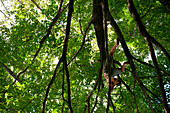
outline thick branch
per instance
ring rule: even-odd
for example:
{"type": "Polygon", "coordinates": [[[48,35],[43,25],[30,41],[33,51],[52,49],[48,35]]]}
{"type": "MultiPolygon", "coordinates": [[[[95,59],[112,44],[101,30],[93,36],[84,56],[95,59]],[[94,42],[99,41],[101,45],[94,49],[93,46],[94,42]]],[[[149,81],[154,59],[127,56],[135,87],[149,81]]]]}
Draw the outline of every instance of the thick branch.
{"type": "MultiPolygon", "coordinates": [[[[85,39],[87,31],[89,28],[91,24],[91,21],[90,21],[85,30],[83,36],[83,40],[82,44],[80,48],[76,54],[72,59],[72,61],[71,59],[67,65],[68,67],[69,65],[76,57],[79,53],[83,46],[85,42],[85,39]]],[[[50,88],[50,87],[55,79],[56,77],[56,75],[53,75],[52,79],[49,84],[47,89],[45,98],[47,98],[50,88]]],[[[62,84],[62,98],[63,96],[64,91],[63,93],[64,89],[64,88],[62,84]]],[[[65,100],[67,104],[69,102],[67,101],[63,98],[64,102],[65,100]]],[[[65,70],[61,70],[58,72],[60,72],[65,70]]],[[[62,62],[62,58],[60,59],[62,62]]],[[[60,61],[58,62],[61,63],[60,61]]],[[[63,83],[64,85],[64,80],[63,83]]],[[[56,72],[57,72],[57,71],[56,70],[56,72]]],[[[64,72],[63,71],[63,73],[64,73],[64,72]]],[[[63,79],[64,79],[64,78],[63,77],[63,79]]],[[[46,101],[46,100],[45,99],[45,101],[46,101]]],[[[45,102],[44,101],[44,103],[45,103],[45,102]]],[[[45,106],[45,105],[44,104],[44,106],[45,106]]]]}
{"type": "Polygon", "coordinates": [[[65,77],[65,68],[64,70],[65,66],[63,62],[63,74],[62,78],[63,76],[62,85],[62,94],[63,104],[65,100],[67,103],[68,103],[64,97],[64,90],[65,90],[64,86],[65,82],[64,83],[65,77]]]}
{"type": "Polygon", "coordinates": [[[119,27],[111,15],[109,11],[108,13],[109,19],[109,21],[111,25],[114,29],[117,35],[118,36],[122,46],[124,50],[126,56],[130,64],[132,71],[132,73],[134,77],[135,80],[136,78],[136,80],[139,85],[141,89],[149,104],[149,106],[152,111],[153,112],[154,112],[151,104],[151,101],[148,94],[147,93],[144,87],[143,88],[143,84],[136,72],[136,68],[131,56],[130,52],[126,44],[123,36],[121,32],[119,27]]]}
{"type": "MultiPolygon", "coordinates": [[[[68,67],[70,63],[74,60],[81,50],[85,42],[85,39],[87,31],[89,28],[91,24],[91,21],[90,21],[85,30],[83,36],[83,40],[82,44],[80,48],[76,54],[69,62],[67,65],[68,67]]],[[[62,98],[63,96],[64,91],[63,93],[64,89],[63,85],[62,84],[62,98]]],[[[52,79],[50,83],[54,81],[53,77],[54,78],[53,76],[52,79]]],[[[67,104],[69,102],[67,101],[63,98],[64,102],[65,100],[67,104]]],[[[63,71],[64,71],[65,70],[60,70],[60,72],[63,71]]],[[[45,94],[48,95],[48,93],[45,94]]],[[[63,83],[64,85],[64,80],[63,83]]],[[[65,72],[63,72],[63,73],[64,73],[65,72]]],[[[64,78],[63,77],[63,79],[64,79],[64,78]]],[[[48,84],[48,86],[49,86],[49,85],[48,84]]],[[[47,87],[47,89],[48,89],[48,88],[47,87]]],[[[47,91],[46,90],[46,92],[47,92],[47,91]]],[[[48,90],[48,92],[49,92],[49,91],[48,90]]]]}
{"type": "MultiPolygon", "coordinates": [[[[107,30],[103,28],[103,14],[102,10],[103,12],[102,5],[104,8],[103,4],[104,5],[106,4],[102,3],[102,1],[97,0],[93,0],[93,22],[95,30],[97,41],[100,52],[101,61],[104,63],[106,58],[106,54],[108,54],[105,48],[106,44],[105,46],[106,41],[105,43],[106,39],[104,38],[107,38],[107,32],[106,32],[107,30]]],[[[109,84],[109,88],[108,95],[108,101],[107,106],[106,113],[108,113],[109,109],[110,97],[111,99],[110,93],[111,87],[109,84]]],[[[111,81],[111,77],[109,73],[109,83],[110,85],[111,81]]],[[[105,22],[105,27],[107,27],[106,24],[106,19],[105,22]]],[[[105,17],[105,14],[104,15],[105,17]]]]}
{"type": "Polygon", "coordinates": [[[107,13],[108,9],[107,11],[108,5],[108,0],[102,0],[102,1],[101,5],[102,3],[101,7],[102,5],[103,15],[103,22],[104,20],[103,26],[104,32],[104,36],[105,40],[104,38],[105,42],[104,41],[105,44],[105,50],[107,54],[108,52],[108,38],[107,25],[107,20],[108,18],[107,13]]]}
{"type": "Polygon", "coordinates": [[[100,56],[102,60],[105,60],[106,59],[105,46],[104,30],[103,27],[103,15],[102,10],[101,1],[95,0],[93,0],[93,14],[92,19],[93,17],[93,22],[95,30],[97,40],[98,46],[100,50],[100,56]]]}
{"type": "MultiPolygon", "coordinates": [[[[169,108],[167,103],[166,94],[165,89],[164,91],[164,86],[160,70],[158,66],[157,60],[156,58],[152,44],[151,40],[152,42],[154,38],[147,32],[145,27],[142,22],[140,17],[136,9],[132,0],[127,0],[127,2],[129,9],[130,12],[135,21],[140,33],[140,35],[144,37],[148,45],[149,49],[151,55],[155,70],[157,74],[159,84],[161,92],[163,105],[164,107],[165,112],[167,113],[169,112],[169,108]]],[[[168,56],[167,56],[169,60],[169,55],[167,52],[168,56]]]]}
{"type": "MultiPolygon", "coordinates": [[[[70,84],[68,71],[67,67],[66,54],[68,42],[70,30],[71,18],[73,10],[73,2],[75,1],[71,0],[70,0],[69,5],[69,10],[67,18],[66,34],[65,37],[64,41],[63,52],[62,57],[61,57],[59,62],[57,66],[53,75],[53,77],[50,83],[48,88],[47,89],[45,98],[43,104],[43,113],[44,113],[46,98],[47,100],[48,93],[50,89],[50,87],[55,79],[55,76],[59,66],[62,60],[65,66],[66,73],[68,86],[68,105],[71,113],[73,112],[72,110],[71,103],[71,99],[70,95],[71,97],[70,88],[70,84]]],[[[59,11],[61,9],[60,7],[59,11]]],[[[62,7],[62,2],[61,5],[62,7]]]]}
{"type": "Polygon", "coordinates": [[[73,112],[71,104],[71,97],[70,82],[70,77],[67,65],[67,61],[66,57],[67,51],[67,47],[69,39],[70,31],[71,19],[73,11],[73,8],[74,0],[70,0],[69,3],[69,9],[67,19],[66,32],[64,40],[63,52],[62,57],[63,55],[63,62],[65,67],[64,68],[66,72],[67,83],[67,87],[68,91],[67,89],[68,93],[67,91],[68,95],[68,106],[70,110],[71,113],[73,113],[73,112]]]}
{"type": "Polygon", "coordinates": [[[70,110],[70,113],[74,113],[73,112],[71,104],[71,96],[70,83],[70,77],[67,65],[67,62],[66,57],[63,58],[64,62],[63,60],[64,65],[64,69],[66,72],[67,86],[68,91],[67,89],[68,93],[67,91],[68,99],[67,103],[70,110]]]}
{"type": "Polygon", "coordinates": [[[64,86],[65,82],[64,84],[65,76],[65,71],[64,67],[65,69],[65,64],[63,62],[63,75],[62,88],[62,94],[63,104],[65,100],[67,103],[68,103],[64,97],[64,90],[65,90],[64,86]]]}
{"type": "Polygon", "coordinates": [[[162,76],[158,66],[157,60],[155,54],[151,41],[148,37],[145,37],[145,39],[148,45],[152,59],[156,73],[157,73],[157,76],[160,88],[162,97],[162,100],[165,112],[169,113],[168,110],[169,112],[168,108],[169,110],[166,97],[166,93],[164,89],[164,86],[162,76]]]}

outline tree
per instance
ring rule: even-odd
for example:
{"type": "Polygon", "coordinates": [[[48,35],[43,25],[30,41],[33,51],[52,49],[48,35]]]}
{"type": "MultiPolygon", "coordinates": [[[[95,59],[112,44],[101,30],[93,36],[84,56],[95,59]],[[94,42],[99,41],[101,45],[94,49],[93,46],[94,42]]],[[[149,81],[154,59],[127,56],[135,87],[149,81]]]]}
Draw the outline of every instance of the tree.
{"type": "Polygon", "coordinates": [[[0,112],[7,112],[69,112],[74,113],[85,112],[121,112],[154,112],[164,112],[168,113],[170,109],[169,98],[169,71],[170,58],[169,54],[170,50],[169,39],[169,2],[165,0],[146,0],[138,1],[128,0],[124,1],[120,0],[95,0],[91,1],[77,0],[78,1],[70,0],[40,0],[32,0],[28,1],[20,0],[16,1],[12,0],[5,1],[1,0],[1,5],[3,9],[0,10],[4,17],[1,21],[0,48],[0,67],[1,82],[0,93],[0,112]],[[110,94],[110,88],[102,75],[103,62],[105,62],[109,50],[116,42],[118,37],[121,44],[117,49],[113,57],[116,63],[116,67],[120,67],[124,61],[129,61],[129,65],[126,67],[126,71],[118,77],[122,84],[114,89],[113,93],[110,94]]]}

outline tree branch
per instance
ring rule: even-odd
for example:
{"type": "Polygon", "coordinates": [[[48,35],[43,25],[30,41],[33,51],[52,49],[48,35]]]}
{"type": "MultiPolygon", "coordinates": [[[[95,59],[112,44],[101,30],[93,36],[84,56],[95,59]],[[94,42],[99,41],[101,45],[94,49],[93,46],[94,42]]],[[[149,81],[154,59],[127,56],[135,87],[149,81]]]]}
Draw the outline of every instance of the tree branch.
{"type": "Polygon", "coordinates": [[[9,16],[7,16],[1,9],[0,11],[6,18],[10,19],[9,16]]]}
{"type": "Polygon", "coordinates": [[[88,24],[86,28],[85,29],[84,33],[83,34],[83,39],[80,49],[74,54],[75,56],[71,59],[67,65],[69,65],[77,56],[83,47],[85,43],[86,34],[92,22],[92,19],[91,19],[88,24]]]}
{"type": "Polygon", "coordinates": [[[169,54],[163,46],[157,41],[156,40],[156,39],[149,34],[148,35],[148,36],[155,45],[162,50],[162,51],[168,59],[169,61],[170,59],[170,55],[169,54]]]}
{"type": "MultiPolygon", "coordinates": [[[[106,59],[106,57],[108,54],[106,47],[107,47],[106,44],[107,46],[106,40],[107,36],[107,32],[106,27],[107,27],[106,25],[104,29],[103,26],[104,28],[103,23],[103,16],[106,16],[105,8],[106,3],[102,2],[104,1],[93,0],[93,17],[92,15],[94,27],[96,35],[98,45],[100,52],[100,56],[102,64],[103,63],[105,63],[106,59]],[[103,11],[105,12],[104,14],[103,14],[102,10],[103,11]],[[103,7],[104,9],[101,8],[103,7]]],[[[108,95],[107,106],[106,113],[108,113],[109,109],[110,98],[111,98],[110,92],[111,90],[111,86],[109,85],[108,95]]],[[[109,83],[110,85],[111,81],[111,76],[112,75],[108,74],[109,76],[109,83]]],[[[105,21],[105,26],[106,24],[106,19],[105,21]]],[[[105,2],[107,2],[106,0],[105,2]]]]}
{"type": "MultiPolygon", "coordinates": [[[[92,21],[90,20],[89,24],[87,26],[84,32],[84,34],[83,34],[83,41],[81,46],[80,49],[78,51],[75,56],[72,58],[72,60],[69,61],[69,63],[67,64],[67,66],[70,65],[71,62],[73,61],[79,53],[80,52],[85,42],[86,33],[87,33],[87,31],[89,28],[91,24],[92,21]]],[[[56,78],[54,74],[51,81],[49,84],[48,87],[50,87],[50,84],[52,85],[52,82],[54,81],[54,78],[56,78]]],[[[47,96],[46,97],[48,96],[48,93],[47,92],[49,92],[49,91],[46,91],[46,94],[47,96]]],[[[63,97],[63,100],[66,101],[66,103],[68,103],[68,101],[65,100],[63,97]]],[[[62,88],[62,91],[64,91],[64,89],[62,88]]],[[[60,73],[62,70],[59,71],[60,73]]],[[[62,58],[60,59],[62,61],[62,58]]],[[[59,63],[62,63],[59,61],[59,63]]],[[[63,92],[62,92],[62,95],[63,95],[63,92]]],[[[64,50],[63,50],[64,51],[64,50]]],[[[64,70],[63,71],[64,71],[64,70]]],[[[64,78],[63,79],[64,79],[64,78]]],[[[63,87],[63,86],[62,86],[63,87]]],[[[48,88],[47,88],[48,89],[48,88]]]]}
{"type": "MultiPolygon", "coordinates": [[[[98,78],[95,85],[93,89],[86,100],[87,104],[90,105],[90,99],[93,94],[93,93],[97,88],[98,84],[100,87],[100,84],[102,76],[102,68],[103,66],[101,62],[101,65],[98,78]]],[[[85,113],[86,109],[87,109],[87,105],[86,104],[84,111],[84,113],[85,113]]],[[[90,113],[90,109],[88,109],[88,113],[90,113]]],[[[98,92],[99,90],[101,88],[98,88],[98,92]]],[[[88,107],[90,107],[89,105],[88,107]]]]}
{"type": "Polygon", "coordinates": [[[152,7],[152,3],[149,8],[143,16],[140,17],[143,18],[148,14],[148,13],[152,7]]]}
{"type": "MultiPolygon", "coordinates": [[[[161,92],[163,105],[164,109],[166,113],[169,113],[169,108],[167,103],[166,94],[165,89],[164,91],[164,86],[160,70],[158,66],[157,60],[156,58],[152,44],[151,40],[152,41],[153,41],[154,44],[154,41],[157,41],[152,39],[155,39],[147,32],[145,27],[142,22],[140,17],[134,5],[133,0],[127,0],[127,5],[128,3],[129,10],[133,18],[136,23],[137,26],[139,30],[140,35],[144,37],[148,45],[149,49],[151,55],[155,70],[156,71],[159,84],[161,92]]],[[[164,54],[169,56],[167,56],[169,60],[170,58],[168,52],[167,54],[164,54]]],[[[165,52],[167,51],[162,51],[165,52]]]]}
{"type": "Polygon", "coordinates": [[[6,65],[1,62],[0,63],[2,63],[3,66],[6,71],[16,80],[20,83],[22,83],[22,81],[18,78],[17,77],[13,72],[13,71],[10,70],[6,65]]]}
{"type": "Polygon", "coordinates": [[[71,20],[73,11],[74,11],[73,8],[74,0],[70,0],[69,3],[69,9],[67,19],[66,32],[64,40],[63,52],[62,56],[63,58],[63,62],[65,67],[64,68],[66,72],[67,84],[68,93],[67,91],[68,95],[68,106],[70,110],[70,113],[74,113],[73,112],[71,104],[71,98],[70,83],[70,77],[67,65],[67,61],[66,57],[67,51],[67,47],[69,39],[70,31],[71,20]]]}
{"type": "Polygon", "coordinates": [[[157,45],[160,49],[161,47],[161,49],[168,59],[170,60],[170,56],[166,50],[159,42],[155,40],[155,38],[150,35],[146,30],[144,24],[143,24],[139,14],[138,13],[134,5],[132,0],[127,0],[128,5],[129,9],[130,12],[135,21],[139,31],[140,35],[144,37],[149,37],[154,44],[157,45]]]}
{"type": "Polygon", "coordinates": [[[3,5],[5,9],[8,13],[9,15],[10,13],[6,7],[3,1],[1,0],[1,2],[3,5]]]}
{"type": "Polygon", "coordinates": [[[49,84],[48,85],[45,96],[43,103],[42,113],[46,112],[45,111],[45,106],[47,99],[50,89],[50,88],[54,81],[56,77],[56,74],[60,65],[62,61],[62,59],[61,57],[57,65],[56,66],[55,70],[53,74],[53,76],[49,84]]]}
{"type": "MultiPolygon", "coordinates": [[[[139,77],[139,78],[143,79],[154,78],[158,76],[143,76],[145,77],[139,77]]],[[[169,75],[163,75],[161,76],[166,76],[170,77],[169,75]]]]}
{"type": "Polygon", "coordinates": [[[68,91],[67,89],[68,93],[67,91],[68,99],[67,103],[71,113],[73,113],[73,112],[71,104],[71,96],[70,83],[70,77],[67,65],[67,62],[66,57],[63,58],[64,62],[63,60],[64,65],[64,69],[66,72],[67,86],[68,91]]]}
{"type": "Polygon", "coordinates": [[[64,89],[65,91],[64,85],[65,83],[64,82],[65,76],[64,78],[65,72],[65,68],[64,70],[65,66],[63,62],[63,75],[62,88],[62,95],[63,103],[64,105],[64,100],[68,105],[68,101],[64,98],[64,89]]]}
{"type": "Polygon", "coordinates": [[[136,100],[134,92],[132,92],[129,86],[121,79],[119,75],[118,74],[118,79],[123,83],[128,91],[132,94],[134,101],[137,112],[139,113],[139,111],[136,100]]]}
{"type": "Polygon", "coordinates": [[[101,59],[105,61],[106,57],[105,46],[105,39],[104,35],[103,22],[103,15],[102,10],[101,1],[95,0],[93,0],[93,13],[92,17],[95,31],[98,45],[100,51],[100,55],[101,59]]]}
{"type": "MultiPolygon", "coordinates": [[[[27,72],[27,70],[32,63],[33,64],[33,62],[37,56],[41,49],[43,44],[45,41],[49,36],[51,32],[51,30],[57,21],[62,12],[66,9],[68,5],[66,5],[61,11],[62,4],[61,2],[60,7],[57,14],[50,25],[45,36],[44,36],[40,42],[40,45],[34,56],[31,64],[24,69],[24,70],[20,72],[17,76],[18,79],[19,77],[19,76],[25,72],[26,70],[27,72]]],[[[64,0],[60,0],[62,1],[64,0]]]]}
{"type": "MultiPolygon", "coordinates": [[[[145,62],[138,59],[133,56],[132,57],[133,59],[140,63],[148,66],[152,68],[153,68],[155,67],[150,64],[145,62]]],[[[165,75],[169,76],[169,74],[163,70],[161,69],[160,69],[162,73],[167,74],[165,75]]]]}
{"type": "MultiPolygon", "coordinates": [[[[143,16],[141,16],[141,19],[145,17],[148,13],[152,7],[152,3],[149,8],[143,16]]],[[[132,36],[133,39],[135,37],[135,33],[137,26],[134,28],[134,36],[132,36]]]]}
{"type": "MultiPolygon", "coordinates": [[[[99,91],[100,91],[100,81],[99,83],[98,90],[95,101],[95,103],[91,111],[91,113],[93,113],[95,108],[97,104],[99,91]]],[[[101,80],[100,76],[99,78],[100,80],[99,81],[101,80]]]]}
{"type": "Polygon", "coordinates": [[[30,1],[32,1],[34,5],[36,5],[37,8],[42,11],[42,10],[37,3],[33,0],[30,1]]]}
{"type": "Polygon", "coordinates": [[[119,27],[111,15],[109,11],[108,10],[109,21],[111,25],[114,29],[117,35],[118,36],[122,46],[124,50],[126,56],[130,64],[132,71],[132,73],[134,78],[134,80],[135,78],[138,83],[141,89],[149,104],[149,106],[152,111],[153,112],[154,112],[151,104],[151,101],[148,94],[147,93],[144,87],[143,88],[143,84],[136,72],[136,68],[131,56],[130,52],[126,44],[123,36],[119,27]]]}

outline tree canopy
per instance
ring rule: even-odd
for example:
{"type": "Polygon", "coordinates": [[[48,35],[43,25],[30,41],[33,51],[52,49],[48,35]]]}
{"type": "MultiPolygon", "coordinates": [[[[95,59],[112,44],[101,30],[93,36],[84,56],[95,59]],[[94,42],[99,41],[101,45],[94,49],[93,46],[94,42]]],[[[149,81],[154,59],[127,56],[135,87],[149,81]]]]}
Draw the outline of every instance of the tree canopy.
{"type": "Polygon", "coordinates": [[[170,2],[167,0],[26,0],[1,0],[0,41],[0,112],[8,113],[17,112],[36,112],[65,113],[69,112],[74,113],[78,113],[82,112],[87,113],[129,113],[133,112],[142,113],[146,112],[149,113],[166,113],[170,112],[170,48],[169,41],[170,43],[170,25],[170,2]],[[124,72],[120,75],[116,76],[121,82],[121,86],[116,86],[110,94],[110,88],[102,74],[103,64],[106,61],[109,50],[115,45],[117,38],[121,41],[113,56],[117,68],[122,66],[123,62],[128,61],[129,63],[126,67],[124,72]]]}

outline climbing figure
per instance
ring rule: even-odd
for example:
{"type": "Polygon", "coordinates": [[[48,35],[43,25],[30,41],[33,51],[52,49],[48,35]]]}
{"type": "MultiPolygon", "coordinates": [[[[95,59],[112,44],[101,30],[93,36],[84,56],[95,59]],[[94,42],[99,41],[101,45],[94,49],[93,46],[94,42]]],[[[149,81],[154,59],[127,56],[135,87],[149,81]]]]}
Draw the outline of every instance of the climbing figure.
{"type": "Polygon", "coordinates": [[[107,54],[106,57],[106,61],[104,62],[103,69],[103,75],[106,80],[110,86],[111,87],[111,91],[109,92],[112,92],[114,88],[115,85],[120,85],[120,81],[116,78],[113,77],[119,75],[124,71],[125,67],[125,65],[129,63],[128,62],[124,62],[122,66],[120,67],[122,68],[116,68],[114,64],[113,55],[116,49],[119,44],[119,40],[117,37],[117,41],[116,43],[111,49],[108,56],[107,54]],[[111,84],[109,84],[109,78],[108,74],[112,75],[111,76],[111,84]]]}

